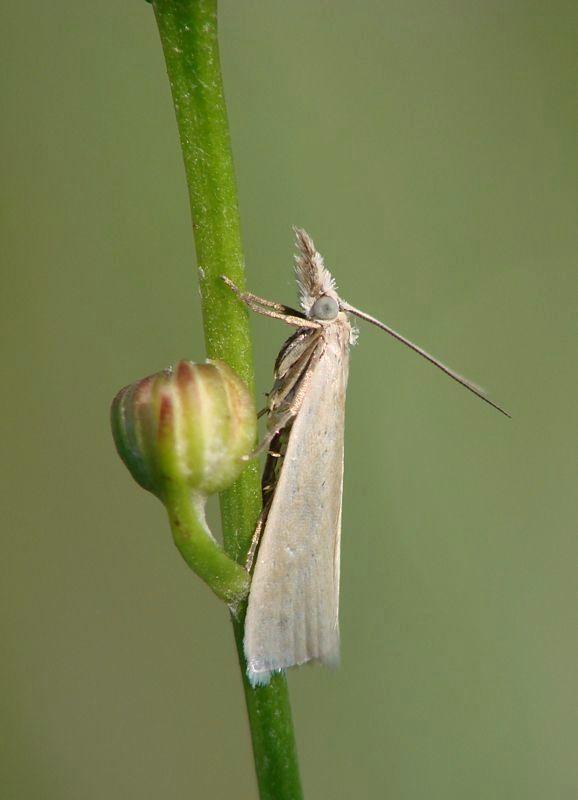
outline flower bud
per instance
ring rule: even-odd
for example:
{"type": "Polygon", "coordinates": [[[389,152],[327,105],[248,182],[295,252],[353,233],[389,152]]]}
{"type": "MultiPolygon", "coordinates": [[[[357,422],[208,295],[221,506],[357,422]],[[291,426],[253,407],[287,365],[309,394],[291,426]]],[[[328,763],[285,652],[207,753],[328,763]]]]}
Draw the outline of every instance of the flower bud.
{"type": "Polygon", "coordinates": [[[182,360],[175,366],[143,379],[120,390],[112,403],[111,421],[114,440],[120,456],[137,482],[163,500],[171,483],[186,484],[190,489],[203,495],[221,491],[231,485],[242,470],[244,463],[241,457],[249,453],[253,446],[256,434],[256,413],[251,395],[242,381],[228,365],[218,360],[200,364],[182,360]]]}

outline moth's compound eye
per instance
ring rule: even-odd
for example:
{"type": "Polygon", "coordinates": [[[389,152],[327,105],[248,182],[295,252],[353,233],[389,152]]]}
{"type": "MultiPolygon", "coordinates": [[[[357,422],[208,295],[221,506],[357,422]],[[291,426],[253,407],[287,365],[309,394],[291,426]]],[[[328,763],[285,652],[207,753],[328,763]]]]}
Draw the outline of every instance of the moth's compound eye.
{"type": "Polygon", "coordinates": [[[337,301],[333,298],[324,294],[316,300],[310,311],[310,316],[315,319],[320,320],[331,320],[336,318],[339,312],[339,307],[337,301]]]}

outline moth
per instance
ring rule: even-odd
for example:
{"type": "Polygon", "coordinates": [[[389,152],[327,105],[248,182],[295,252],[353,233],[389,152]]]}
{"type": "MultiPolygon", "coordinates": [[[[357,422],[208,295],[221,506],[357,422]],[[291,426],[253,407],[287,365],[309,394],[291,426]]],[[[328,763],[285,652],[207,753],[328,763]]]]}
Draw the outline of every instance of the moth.
{"type": "Polygon", "coordinates": [[[340,546],[344,452],[345,399],[348,376],[349,349],[358,335],[347,317],[351,314],[372,323],[425,358],[454,380],[506,416],[510,414],[487,397],[483,390],[383,323],[340,299],[334,280],[308,233],[295,227],[297,253],[295,267],[301,311],[241,291],[224,276],[223,280],[252,311],[283,321],[297,330],[283,345],[275,363],[275,381],[267,401],[267,433],[256,453],[267,449],[262,485],[263,511],[255,530],[246,565],[252,576],[245,626],[244,648],[249,682],[254,686],[267,684],[274,672],[314,660],[333,667],[339,662],[339,623],[340,546]]]}

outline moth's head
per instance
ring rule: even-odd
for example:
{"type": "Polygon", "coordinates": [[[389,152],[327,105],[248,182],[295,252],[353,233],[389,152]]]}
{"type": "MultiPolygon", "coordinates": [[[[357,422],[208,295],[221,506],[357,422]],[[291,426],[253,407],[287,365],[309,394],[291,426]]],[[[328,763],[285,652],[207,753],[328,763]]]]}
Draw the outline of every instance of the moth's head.
{"type": "Polygon", "coordinates": [[[295,258],[295,269],[302,309],[308,318],[323,322],[329,322],[336,319],[341,309],[334,280],[330,273],[324,265],[323,257],[316,251],[315,246],[310,236],[303,229],[295,228],[297,252],[295,258]]]}

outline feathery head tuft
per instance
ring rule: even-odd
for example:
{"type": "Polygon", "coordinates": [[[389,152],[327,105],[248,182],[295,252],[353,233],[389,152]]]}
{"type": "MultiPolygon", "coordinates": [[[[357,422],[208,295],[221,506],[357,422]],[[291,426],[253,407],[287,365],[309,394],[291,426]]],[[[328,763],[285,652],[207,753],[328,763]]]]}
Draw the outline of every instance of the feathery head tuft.
{"type": "Polygon", "coordinates": [[[295,270],[301,305],[307,315],[315,301],[322,295],[329,295],[337,298],[335,282],[329,271],[325,268],[323,257],[317,252],[313,241],[306,231],[294,226],[297,251],[295,258],[295,270]]]}

